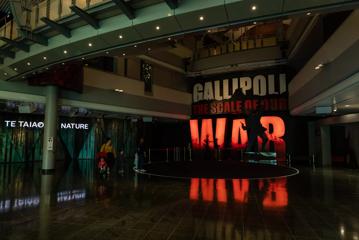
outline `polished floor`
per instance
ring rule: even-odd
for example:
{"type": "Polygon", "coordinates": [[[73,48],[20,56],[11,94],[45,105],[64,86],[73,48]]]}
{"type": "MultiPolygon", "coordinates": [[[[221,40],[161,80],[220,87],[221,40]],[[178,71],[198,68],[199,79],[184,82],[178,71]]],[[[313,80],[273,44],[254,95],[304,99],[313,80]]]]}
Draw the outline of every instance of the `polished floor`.
{"type": "Polygon", "coordinates": [[[102,179],[98,177],[90,161],[81,161],[75,164],[65,165],[59,162],[55,176],[40,176],[38,166],[20,164],[14,165],[0,165],[0,239],[68,239],[85,240],[96,239],[100,240],[123,239],[235,239],[256,239],[260,240],[277,239],[359,239],[359,170],[300,169],[300,174],[287,178],[273,180],[219,179],[205,179],[195,178],[184,180],[160,178],[135,174],[129,171],[122,175],[112,173],[109,178],[102,179]]]}

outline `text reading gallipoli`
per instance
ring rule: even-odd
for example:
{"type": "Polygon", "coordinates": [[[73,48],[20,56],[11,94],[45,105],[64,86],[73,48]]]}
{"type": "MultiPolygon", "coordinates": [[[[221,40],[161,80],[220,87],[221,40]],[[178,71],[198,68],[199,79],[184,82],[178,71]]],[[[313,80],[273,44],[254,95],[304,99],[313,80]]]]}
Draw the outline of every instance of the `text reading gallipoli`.
{"type": "MultiPolygon", "coordinates": [[[[43,128],[44,126],[44,122],[40,121],[39,122],[31,121],[21,121],[9,120],[5,120],[5,125],[6,127],[17,128],[15,127],[24,128],[43,128]]],[[[81,129],[88,130],[89,128],[89,124],[79,123],[61,123],[60,125],[61,129],[81,129]]]]}
{"type": "Polygon", "coordinates": [[[269,74],[267,75],[257,75],[253,77],[233,77],[233,78],[197,83],[193,86],[193,95],[192,114],[196,115],[217,114],[229,114],[227,113],[237,114],[242,113],[246,110],[258,109],[259,108],[264,111],[283,111],[287,110],[287,96],[284,95],[287,91],[286,74],[269,74]]]}

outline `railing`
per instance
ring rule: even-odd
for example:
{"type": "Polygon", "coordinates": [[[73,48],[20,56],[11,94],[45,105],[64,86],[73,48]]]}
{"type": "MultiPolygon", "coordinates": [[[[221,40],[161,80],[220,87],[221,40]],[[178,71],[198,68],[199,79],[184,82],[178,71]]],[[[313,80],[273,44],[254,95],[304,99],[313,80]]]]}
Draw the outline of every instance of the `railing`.
{"type": "Polygon", "coordinates": [[[232,53],[251,49],[256,49],[260,48],[276,46],[278,42],[276,36],[269,36],[267,37],[262,37],[251,39],[244,38],[238,41],[232,42],[227,43],[219,45],[218,44],[199,49],[197,51],[196,56],[195,54],[196,59],[201,59],[216,56],[232,53]]]}
{"type": "MultiPolygon", "coordinates": [[[[72,15],[71,11],[70,6],[75,5],[80,8],[85,9],[90,8],[103,3],[111,1],[109,0],[47,0],[35,3],[29,11],[23,10],[23,16],[18,17],[26,19],[27,28],[32,30],[36,29],[45,25],[45,23],[41,19],[42,17],[46,17],[52,20],[56,21],[63,18],[72,15]]],[[[5,37],[9,39],[17,39],[19,36],[18,31],[18,27],[13,19],[7,22],[5,18],[5,22],[0,20],[1,25],[0,30],[0,36],[5,37]]],[[[6,44],[4,42],[0,41],[0,47],[6,44]]]]}

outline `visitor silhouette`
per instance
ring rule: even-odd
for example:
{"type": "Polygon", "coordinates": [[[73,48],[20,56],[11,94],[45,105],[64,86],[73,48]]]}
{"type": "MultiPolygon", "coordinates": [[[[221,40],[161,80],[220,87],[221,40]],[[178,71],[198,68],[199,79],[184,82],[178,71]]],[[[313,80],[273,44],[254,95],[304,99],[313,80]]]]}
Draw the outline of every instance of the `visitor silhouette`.
{"type": "Polygon", "coordinates": [[[266,129],[262,125],[260,121],[261,117],[258,110],[251,110],[253,111],[249,111],[248,117],[246,119],[246,124],[245,126],[242,122],[242,129],[247,130],[248,136],[248,141],[246,151],[249,152],[251,151],[258,152],[258,146],[256,143],[258,135],[262,140],[262,151],[266,150],[265,149],[265,146],[268,140],[268,139],[265,133],[266,129]],[[255,150],[254,147],[256,144],[257,148],[255,150]]]}

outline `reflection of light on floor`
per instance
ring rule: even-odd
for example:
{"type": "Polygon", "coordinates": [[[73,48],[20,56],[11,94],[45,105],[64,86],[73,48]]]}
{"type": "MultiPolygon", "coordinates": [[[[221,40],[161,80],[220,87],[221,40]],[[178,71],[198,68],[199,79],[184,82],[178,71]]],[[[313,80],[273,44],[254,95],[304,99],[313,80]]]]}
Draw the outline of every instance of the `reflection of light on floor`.
{"type": "Polygon", "coordinates": [[[263,206],[266,208],[277,208],[284,207],[288,205],[288,195],[286,185],[286,180],[284,177],[283,179],[273,180],[269,182],[269,186],[267,191],[263,200],[263,206]]]}
{"type": "Polygon", "coordinates": [[[86,191],[84,190],[72,190],[70,191],[66,191],[58,192],[57,195],[57,202],[65,202],[75,200],[85,199],[86,195],[86,191]]]}
{"type": "Polygon", "coordinates": [[[250,180],[245,179],[234,179],[232,180],[233,188],[233,193],[234,199],[236,202],[245,203],[248,201],[249,181],[250,180]]]}
{"type": "MultiPolygon", "coordinates": [[[[30,208],[38,207],[40,204],[40,196],[32,196],[30,197],[26,197],[10,199],[2,200],[0,202],[0,213],[8,212],[11,210],[15,211],[30,208]]],[[[86,190],[84,189],[81,189],[77,190],[73,190],[58,192],[57,195],[57,203],[61,202],[74,201],[78,200],[85,199],[86,195],[86,190]]]]}
{"type": "Polygon", "coordinates": [[[8,199],[6,200],[0,201],[0,212],[8,212],[10,209],[15,210],[19,210],[27,208],[36,207],[39,205],[40,201],[39,196],[34,196],[32,197],[16,198],[12,200],[8,199]]]}
{"type": "Polygon", "coordinates": [[[205,202],[215,202],[214,196],[216,195],[217,202],[222,203],[227,203],[229,199],[227,198],[232,195],[234,201],[240,203],[247,203],[250,189],[250,184],[255,184],[257,189],[265,192],[264,196],[262,200],[263,207],[267,209],[280,208],[286,207],[288,204],[288,196],[285,178],[281,179],[269,180],[266,183],[265,180],[255,181],[250,182],[248,179],[232,179],[231,181],[227,181],[223,179],[206,179],[192,178],[190,186],[189,195],[190,199],[194,201],[198,201],[201,199],[205,202]],[[232,187],[233,195],[229,194],[230,188],[230,184],[227,183],[232,183],[232,187]]]}

